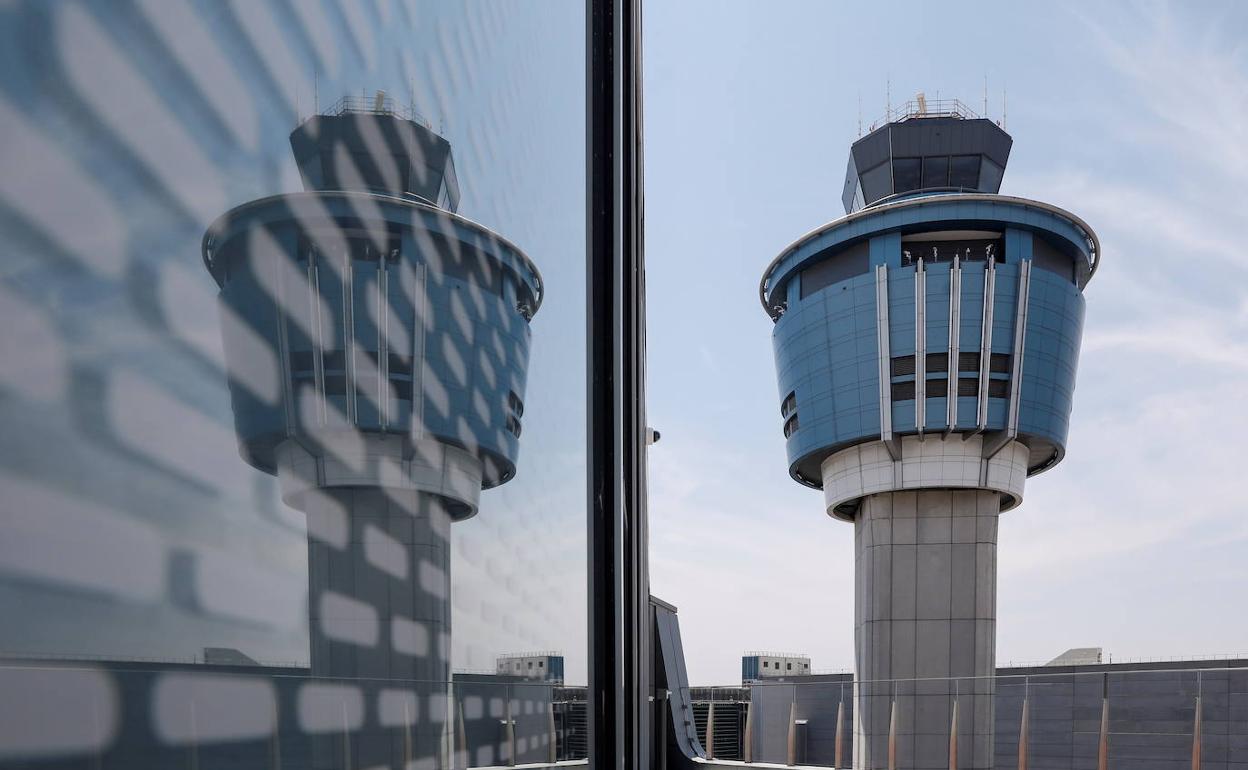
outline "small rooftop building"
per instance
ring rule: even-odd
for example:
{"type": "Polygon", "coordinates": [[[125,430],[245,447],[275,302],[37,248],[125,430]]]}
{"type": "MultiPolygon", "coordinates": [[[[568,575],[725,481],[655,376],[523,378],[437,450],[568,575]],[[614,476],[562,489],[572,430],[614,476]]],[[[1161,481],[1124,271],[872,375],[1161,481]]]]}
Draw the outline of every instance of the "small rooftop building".
{"type": "Polygon", "coordinates": [[[745,653],[742,657],[742,685],[749,684],[758,680],[789,676],[806,675],[811,673],[809,656],[799,654],[755,651],[745,653]]]}
{"type": "Polygon", "coordinates": [[[500,675],[518,676],[532,680],[562,684],[564,680],[564,657],[562,653],[546,651],[539,652],[515,653],[498,656],[496,663],[496,672],[500,675]]]}

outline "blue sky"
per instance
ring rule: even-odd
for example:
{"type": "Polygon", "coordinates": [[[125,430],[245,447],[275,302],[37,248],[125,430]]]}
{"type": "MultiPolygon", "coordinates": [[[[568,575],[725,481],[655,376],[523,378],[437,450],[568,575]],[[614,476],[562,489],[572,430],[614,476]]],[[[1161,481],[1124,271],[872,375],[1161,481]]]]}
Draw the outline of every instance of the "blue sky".
{"type": "Polygon", "coordinates": [[[787,478],[768,321],[757,302],[758,277],[771,258],[799,235],[844,213],[839,200],[848,146],[858,135],[859,99],[865,124],[884,114],[888,89],[894,106],[920,91],[982,107],[986,77],[992,117],[1004,116],[1015,143],[1001,192],[1049,201],[1083,216],[1102,238],[1105,261],[1086,293],[1088,308],[1068,456],[1057,469],[1030,480],[1024,505],[1002,518],[999,546],[998,660],[1044,660],[1071,646],[1103,646],[1118,659],[1248,652],[1248,623],[1236,600],[1248,582],[1248,529],[1241,438],[1248,425],[1248,252],[1244,183],[1248,174],[1248,67],[1248,8],[1234,3],[1100,4],[649,3],[645,12],[647,258],[651,421],[664,437],[651,453],[652,590],[679,607],[692,682],[729,683],[738,678],[741,651],[760,648],[808,652],[818,669],[852,667],[852,528],[825,517],[820,495],[787,478]]]}

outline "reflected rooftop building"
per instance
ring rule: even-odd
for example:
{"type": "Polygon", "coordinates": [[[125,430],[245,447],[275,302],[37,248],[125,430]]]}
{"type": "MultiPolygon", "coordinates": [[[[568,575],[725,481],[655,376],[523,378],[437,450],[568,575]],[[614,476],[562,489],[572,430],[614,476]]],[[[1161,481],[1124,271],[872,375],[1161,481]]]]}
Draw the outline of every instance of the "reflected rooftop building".
{"type": "MultiPolygon", "coordinates": [[[[519,249],[494,232],[455,214],[460,196],[450,144],[379,92],[375,100],[347,99],[298,126],[289,138],[306,190],[248,202],[222,215],[203,236],[203,261],[220,287],[220,301],[242,322],[222,327],[239,451],[247,463],[279,479],[283,501],[307,515],[311,675],[423,683],[394,693],[391,713],[374,715],[352,747],[351,767],[400,766],[411,760],[446,762],[451,621],[449,531],[451,523],[477,514],[480,492],[513,479],[521,432],[530,337],[529,321],[542,302],[542,282],[536,267],[519,249]],[[277,402],[260,397],[274,377],[281,383],[277,402]]],[[[327,746],[325,757],[342,753],[327,746]]]]}
{"type": "Polygon", "coordinates": [[[1021,503],[1026,478],[1055,466],[1065,453],[1084,311],[1083,290],[1098,265],[1101,247],[1093,231],[1077,216],[1043,202],[997,194],[1013,140],[1001,127],[954,102],[930,104],[921,97],[852,145],[843,198],[846,215],[799,238],[767,267],[759,290],[763,307],[772,319],[780,409],[791,477],[803,485],[823,490],[827,514],[855,526],[856,729],[854,768],[888,767],[895,746],[897,768],[948,767],[951,715],[958,713],[955,747],[962,768],[992,768],[997,516],[1021,503]]]}

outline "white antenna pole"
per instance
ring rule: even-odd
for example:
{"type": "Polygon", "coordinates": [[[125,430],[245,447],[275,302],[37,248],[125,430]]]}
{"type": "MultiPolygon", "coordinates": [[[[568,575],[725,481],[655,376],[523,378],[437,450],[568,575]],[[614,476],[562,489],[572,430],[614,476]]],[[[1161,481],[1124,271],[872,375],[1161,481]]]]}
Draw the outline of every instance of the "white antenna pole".
{"type": "Polygon", "coordinates": [[[885,122],[890,122],[892,118],[891,111],[891,77],[886,77],[886,111],[885,122]]]}
{"type": "Polygon", "coordinates": [[[314,68],[314,114],[319,114],[319,72],[314,68]]]}
{"type": "Polygon", "coordinates": [[[983,101],[983,117],[988,118],[988,79],[985,72],[984,78],[983,101]]]}
{"type": "Polygon", "coordinates": [[[1005,88],[1003,86],[1002,103],[1002,126],[1003,130],[1008,130],[1007,109],[1007,93],[1005,88]]]}
{"type": "Polygon", "coordinates": [[[861,97],[861,93],[859,90],[858,95],[858,107],[857,114],[858,122],[858,137],[861,138],[862,134],[862,118],[861,97]]]}

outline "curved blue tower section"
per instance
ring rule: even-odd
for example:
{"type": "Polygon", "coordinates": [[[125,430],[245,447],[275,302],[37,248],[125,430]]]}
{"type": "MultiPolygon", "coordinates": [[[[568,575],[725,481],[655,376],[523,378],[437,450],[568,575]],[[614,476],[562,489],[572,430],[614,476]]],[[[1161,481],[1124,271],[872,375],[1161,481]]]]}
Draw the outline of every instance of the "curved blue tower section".
{"type": "MultiPolygon", "coordinates": [[[[773,339],[790,470],[795,481],[822,488],[821,463],[836,452],[862,443],[884,442],[895,449],[903,436],[980,436],[987,455],[1016,440],[1027,447],[1026,472],[1034,475],[1062,459],[1069,424],[1084,309],[1082,290],[1095,269],[1099,249],[1095,235],[1078,217],[1044,203],[993,194],[942,192],[918,193],[862,209],[808,234],[782,252],[767,270],[761,286],[761,301],[775,322],[773,339]]],[[[851,519],[855,500],[837,500],[831,512],[851,519]]],[[[1020,501],[1012,493],[1002,501],[1007,509],[1020,501]]]]}
{"type": "MultiPolygon", "coordinates": [[[[236,428],[243,457],[260,470],[277,474],[284,442],[332,445],[336,439],[382,438],[408,457],[430,442],[465,453],[477,488],[491,488],[514,477],[521,432],[530,339],[529,319],[541,304],[542,281],[535,267],[513,244],[477,224],[419,200],[357,191],[317,191],[276,196],[244,204],[219,218],[205,238],[205,260],[221,288],[221,302],[248,325],[225,333],[236,428]],[[270,376],[276,366],[282,385],[282,400],[266,403],[248,384],[270,376]]],[[[464,496],[447,497],[459,518],[476,512],[475,493],[460,489],[464,496]]]]}
{"type": "Polygon", "coordinates": [[[797,482],[823,491],[826,512],[855,525],[855,769],[947,767],[956,755],[960,767],[987,770],[993,766],[993,675],[995,670],[996,542],[999,513],[1021,504],[1026,477],[1055,466],[1065,455],[1084,313],[1083,291],[1100,261],[1099,241],[1082,219],[1049,204],[997,193],[1013,141],[999,126],[952,102],[931,107],[921,96],[916,105],[852,145],[843,198],[847,215],[803,236],[779,254],[763,273],[759,299],[774,323],[773,340],[789,472],[797,482]]]}
{"type": "Polygon", "coordinates": [[[542,303],[542,281],[534,264],[508,240],[455,213],[460,195],[450,144],[427,127],[398,113],[384,97],[377,106],[344,100],[329,113],[308,119],[291,134],[291,144],[307,191],[254,200],[223,214],[206,232],[203,243],[204,262],[220,287],[222,302],[241,323],[222,329],[241,456],[255,468],[280,476],[287,501],[297,505],[300,493],[353,465],[369,466],[362,476],[352,469],[352,484],[374,477],[381,487],[397,483],[440,495],[455,519],[475,514],[479,491],[505,482],[515,475],[530,341],[529,322],[542,303]],[[258,397],[255,383],[277,377],[282,397],[275,401],[258,397]]]}
{"type": "Polygon", "coordinates": [[[450,145],[426,125],[404,114],[379,92],[376,100],[343,100],[327,114],[313,117],[294,130],[290,141],[306,190],[252,201],[223,214],[202,239],[205,264],[220,288],[223,342],[240,454],[250,465],[278,477],[284,502],[307,514],[310,658],[313,676],[342,679],[350,690],[381,702],[402,700],[402,719],[390,714],[369,722],[345,750],[327,737],[314,756],[342,758],[342,767],[450,767],[458,748],[447,710],[451,639],[450,523],[476,514],[480,492],[514,478],[522,429],[531,319],[542,304],[543,284],[534,264],[508,240],[456,213],[460,194],[450,145]]]}

